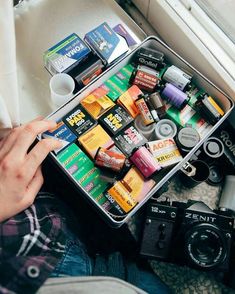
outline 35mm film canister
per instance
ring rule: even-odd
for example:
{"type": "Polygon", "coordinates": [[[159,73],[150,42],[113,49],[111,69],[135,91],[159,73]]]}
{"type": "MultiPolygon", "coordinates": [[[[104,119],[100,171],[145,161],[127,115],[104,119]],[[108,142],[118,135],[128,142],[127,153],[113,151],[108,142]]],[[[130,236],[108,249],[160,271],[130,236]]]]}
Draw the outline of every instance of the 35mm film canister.
{"type": "Polygon", "coordinates": [[[225,183],[222,192],[219,204],[219,207],[224,209],[233,210],[231,211],[235,212],[235,176],[233,175],[229,175],[225,177],[225,183]]]}
{"type": "Polygon", "coordinates": [[[206,182],[210,185],[215,186],[219,185],[223,182],[224,178],[224,170],[219,165],[213,164],[214,165],[210,165],[209,170],[210,168],[210,173],[208,178],[206,182]]]}
{"type": "Polygon", "coordinates": [[[159,92],[156,92],[154,93],[149,96],[151,100],[153,106],[156,110],[159,117],[161,118],[165,115],[166,111],[166,107],[164,102],[162,98],[161,97],[159,92]]]}
{"type": "Polygon", "coordinates": [[[195,167],[195,174],[191,176],[189,176],[182,172],[180,176],[182,183],[185,187],[192,188],[205,181],[208,179],[210,173],[209,166],[204,162],[200,160],[198,160],[190,162],[193,167],[195,167]]]}
{"type": "Polygon", "coordinates": [[[167,102],[179,109],[183,109],[184,106],[186,106],[188,99],[188,98],[187,94],[183,92],[173,85],[169,83],[167,83],[163,89],[162,92],[163,97],[167,100],[167,102]]]}
{"type": "Polygon", "coordinates": [[[154,123],[155,121],[153,116],[144,98],[144,95],[139,95],[138,99],[136,101],[135,99],[135,104],[139,111],[143,119],[144,124],[147,126],[154,123]]]}
{"type": "Polygon", "coordinates": [[[168,119],[163,119],[158,122],[157,122],[154,133],[154,138],[152,139],[161,139],[172,138],[176,135],[177,131],[177,128],[175,123],[168,119]]]}
{"type": "Polygon", "coordinates": [[[199,142],[200,141],[200,137],[199,133],[193,128],[191,127],[184,127],[180,129],[175,138],[178,146],[183,153],[187,153],[191,151],[199,142]]]}
{"type": "Polygon", "coordinates": [[[124,165],[125,165],[126,159],[125,155],[100,147],[97,151],[96,155],[95,156],[95,164],[100,167],[111,169],[112,171],[119,172],[123,169],[124,165]]]}
{"type": "Polygon", "coordinates": [[[192,77],[185,72],[179,68],[173,65],[169,67],[168,67],[163,76],[162,79],[172,84],[179,89],[183,91],[185,90],[189,90],[192,77]]]}
{"type": "Polygon", "coordinates": [[[138,131],[148,140],[150,140],[150,139],[152,136],[154,132],[156,125],[156,123],[146,126],[143,121],[143,119],[141,115],[138,115],[135,120],[134,123],[135,126],[138,131]]]}
{"type": "Polygon", "coordinates": [[[153,156],[148,150],[146,147],[142,146],[133,152],[130,158],[131,162],[135,165],[145,178],[148,178],[152,176],[153,174],[161,169],[160,165],[158,163],[153,156]]]}

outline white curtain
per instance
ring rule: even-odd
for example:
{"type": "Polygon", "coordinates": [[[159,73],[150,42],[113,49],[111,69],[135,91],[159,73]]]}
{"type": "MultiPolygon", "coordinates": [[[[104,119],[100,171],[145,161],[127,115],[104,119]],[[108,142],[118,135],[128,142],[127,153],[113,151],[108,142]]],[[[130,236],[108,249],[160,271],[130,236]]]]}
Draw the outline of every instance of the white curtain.
{"type": "Polygon", "coordinates": [[[19,125],[20,120],[19,115],[19,107],[18,86],[17,81],[16,58],[16,53],[15,30],[14,22],[13,1],[11,0],[0,0],[0,66],[0,137],[3,132],[1,132],[3,128],[11,128],[15,126],[19,125]]]}

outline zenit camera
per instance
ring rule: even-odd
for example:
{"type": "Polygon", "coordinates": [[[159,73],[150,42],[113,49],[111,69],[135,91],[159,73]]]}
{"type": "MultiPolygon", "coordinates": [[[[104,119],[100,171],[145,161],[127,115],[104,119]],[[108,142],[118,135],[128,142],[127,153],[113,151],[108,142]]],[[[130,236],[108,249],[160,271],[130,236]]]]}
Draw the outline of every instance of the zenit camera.
{"type": "Polygon", "coordinates": [[[233,222],[233,218],[220,211],[212,210],[203,202],[190,200],[186,203],[176,202],[170,203],[169,201],[161,202],[150,202],[147,208],[147,216],[145,222],[141,245],[140,254],[145,257],[155,258],[183,265],[187,265],[202,270],[220,270],[225,271],[229,270],[229,265],[230,251],[232,240],[233,222]]]}

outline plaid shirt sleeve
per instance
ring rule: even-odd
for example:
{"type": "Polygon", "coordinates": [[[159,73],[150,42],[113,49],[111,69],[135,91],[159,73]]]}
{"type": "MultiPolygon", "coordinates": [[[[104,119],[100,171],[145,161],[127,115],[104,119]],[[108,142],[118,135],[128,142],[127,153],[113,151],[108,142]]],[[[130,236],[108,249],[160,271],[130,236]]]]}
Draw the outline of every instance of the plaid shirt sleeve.
{"type": "Polygon", "coordinates": [[[0,224],[0,293],[35,293],[48,277],[64,253],[66,239],[65,234],[66,229],[64,213],[60,206],[60,202],[52,195],[47,193],[40,193],[37,197],[34,204],[23,212],[8,220],[0,224]]]}

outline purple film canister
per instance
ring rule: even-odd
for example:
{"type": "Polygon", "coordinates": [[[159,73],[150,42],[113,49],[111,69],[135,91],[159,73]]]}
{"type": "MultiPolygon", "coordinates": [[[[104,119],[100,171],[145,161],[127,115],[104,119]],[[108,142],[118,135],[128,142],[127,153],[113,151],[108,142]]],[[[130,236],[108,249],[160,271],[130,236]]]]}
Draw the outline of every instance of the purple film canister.
{"type": "Polygon", "coordinates": [[[167,102],[171,103],[173,105],[179,109],[182,109],[187,103],[188,98],[186,93],[183,92],[177,88],[173,85],[167,82],[162,92],[163,96],[166,98],[167,102]]]}

